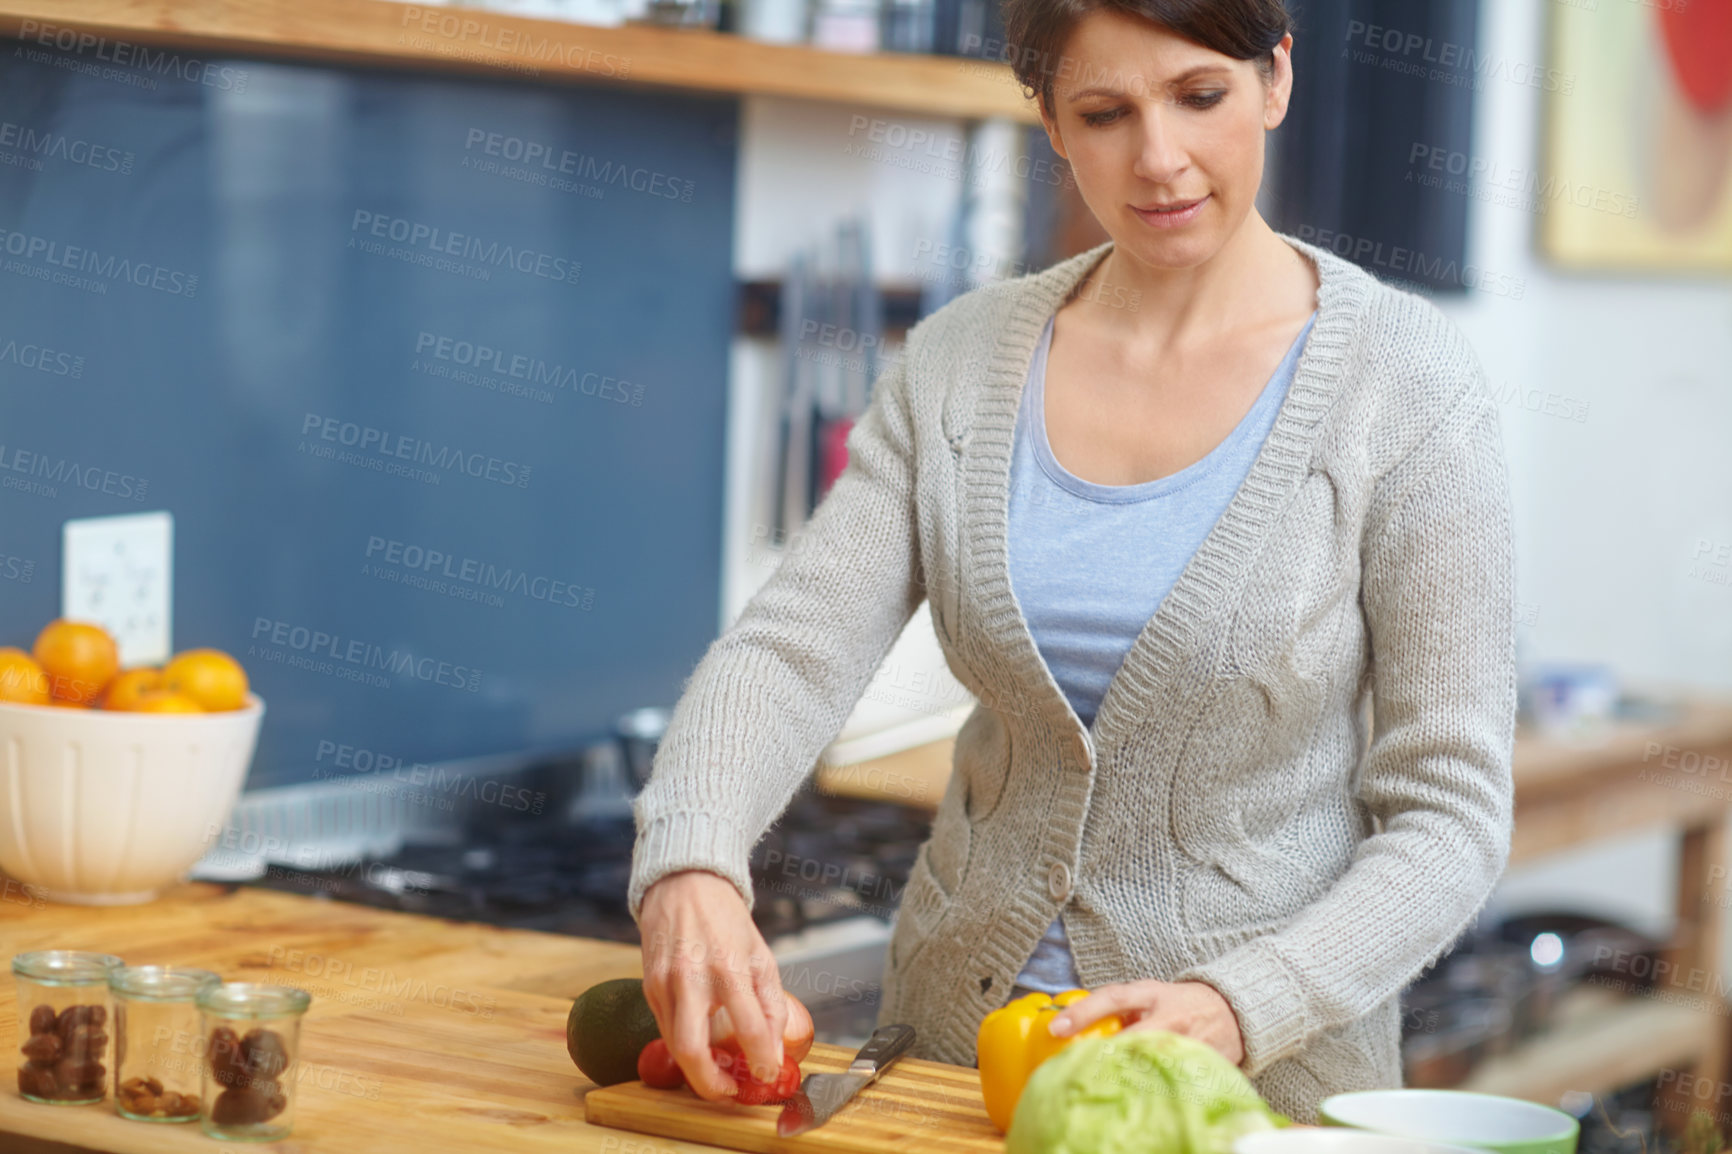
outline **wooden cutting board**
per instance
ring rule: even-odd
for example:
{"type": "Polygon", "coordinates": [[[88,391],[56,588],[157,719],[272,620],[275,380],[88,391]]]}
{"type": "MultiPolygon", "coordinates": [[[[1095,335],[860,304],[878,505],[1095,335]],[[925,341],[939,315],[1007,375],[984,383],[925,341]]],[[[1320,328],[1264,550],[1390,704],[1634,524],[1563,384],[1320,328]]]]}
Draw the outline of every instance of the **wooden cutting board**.
{"type": "MultiPolygon", "coordinates": [[[[591,1090],[584,1099],[589,1123],[669,1138],[696,1141],[758,1154],[881,1154],[886,1151],[915,1151],[939,1154],[1002,1154],[1005,1143],[985,1112],[977,1069],[905,1057],[858,1095],[825,1125],[791,1138],[778,1138],[775,1127],[782,1106],[742,1106],[729,1102],[706,1102],[688,1088],[656,1091],[636,1081],[591,1090]]],[[[853,1049],[818,1043],[801,1064],[803,1074],[844,1071],[855,1053],[853,1049]]]]}

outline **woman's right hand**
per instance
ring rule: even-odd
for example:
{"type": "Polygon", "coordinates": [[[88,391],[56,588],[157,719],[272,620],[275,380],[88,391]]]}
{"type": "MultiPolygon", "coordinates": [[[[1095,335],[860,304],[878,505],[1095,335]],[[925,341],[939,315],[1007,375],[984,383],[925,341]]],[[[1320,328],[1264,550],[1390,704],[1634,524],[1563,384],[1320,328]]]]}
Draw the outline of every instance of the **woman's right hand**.
{"type": "Polygon", "coordinates": [[[725,877],[703,870],[685,870],[663,876],[645,891],[638,920],[643,940],[643,990],[672,1056],[698,1096],[712,1101],[735,1095],[738,1084],[715,1064],[710,1048],[711,1017],[717,1007],[726,1007],[753,1076],[772,1081],[781,1065],[788,1009],[775,961],[738,890],[725,877]]]}

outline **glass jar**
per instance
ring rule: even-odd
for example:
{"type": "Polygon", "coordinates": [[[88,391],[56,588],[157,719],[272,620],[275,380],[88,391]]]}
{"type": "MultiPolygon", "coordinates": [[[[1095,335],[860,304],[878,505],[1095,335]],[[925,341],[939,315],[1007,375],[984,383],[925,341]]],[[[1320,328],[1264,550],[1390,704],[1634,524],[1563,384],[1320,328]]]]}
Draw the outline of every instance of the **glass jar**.
{"type": "Polygon", "coordinates": [[[115,1021],[115,1090],[117,1111],[127,1119],[154,1122],[190,1122],[201,1113],[201,1060],[203,1037],[196,997],[203,988],[221,983],[218,974],[177,966],[119,966],[108,974],[115,1021]]]}
{"type": "Polygon", "coordinates": [[[19,1048],[25,1059],[18,1069],[19,1093],[29,1101],[61,1105],[80,1105],[101,1102],[105,1097],[109,1032],[109,972],[123,963],[117,956],[81,951],[51,950],[17,954],[11,961],[16,980],[19,1048]]]}
{"type": "Polygon", "coordinates": [[[291,1130],[301,1019],[312,999],[306,991],[290,987],[238,982],[203,987],[197,995],[203,1040],[201,1085],[205,1104],[200,1126],[208,1136],[229,1140],[273,1140],[286,1136],[291,1130]]]}

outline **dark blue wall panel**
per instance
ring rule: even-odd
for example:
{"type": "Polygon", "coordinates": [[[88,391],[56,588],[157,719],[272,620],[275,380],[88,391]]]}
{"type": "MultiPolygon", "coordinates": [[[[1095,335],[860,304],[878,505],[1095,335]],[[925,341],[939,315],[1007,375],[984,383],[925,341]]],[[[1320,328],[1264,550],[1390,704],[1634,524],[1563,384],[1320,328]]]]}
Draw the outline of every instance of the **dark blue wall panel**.
{"type": "Polygon", "coordinates": [[[215,645],[241,656],[269,708],[251,786],[311,777],[320,741],[347,743],[393,757],[427,760],[586,739],[628,707],[669,703],[717,628],[727,351],[734,313],[731,251],[737,103],[729,100],[228,60],[117,64],[4,44],[0,60],[0,643],[25,645],[58,608],[60,524],[68,518],[167,508],[176,522],[175,646],[215,645]]]}

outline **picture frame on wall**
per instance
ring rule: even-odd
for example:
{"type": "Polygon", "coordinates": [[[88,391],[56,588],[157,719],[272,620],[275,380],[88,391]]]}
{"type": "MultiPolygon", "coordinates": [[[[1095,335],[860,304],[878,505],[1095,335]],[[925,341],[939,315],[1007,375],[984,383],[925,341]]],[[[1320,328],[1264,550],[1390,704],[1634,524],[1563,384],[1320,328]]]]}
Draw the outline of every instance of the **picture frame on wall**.
{"type": "Polygon", "coordinates": [[[1541,253],[1559,266],[1571,268],[1701,272],[1732,272],[1732,4],[1699,0],[1590,0],[1553,7],[1548,91],[1541,175],[1530,193],[1537,201],[1541,253]]]}

